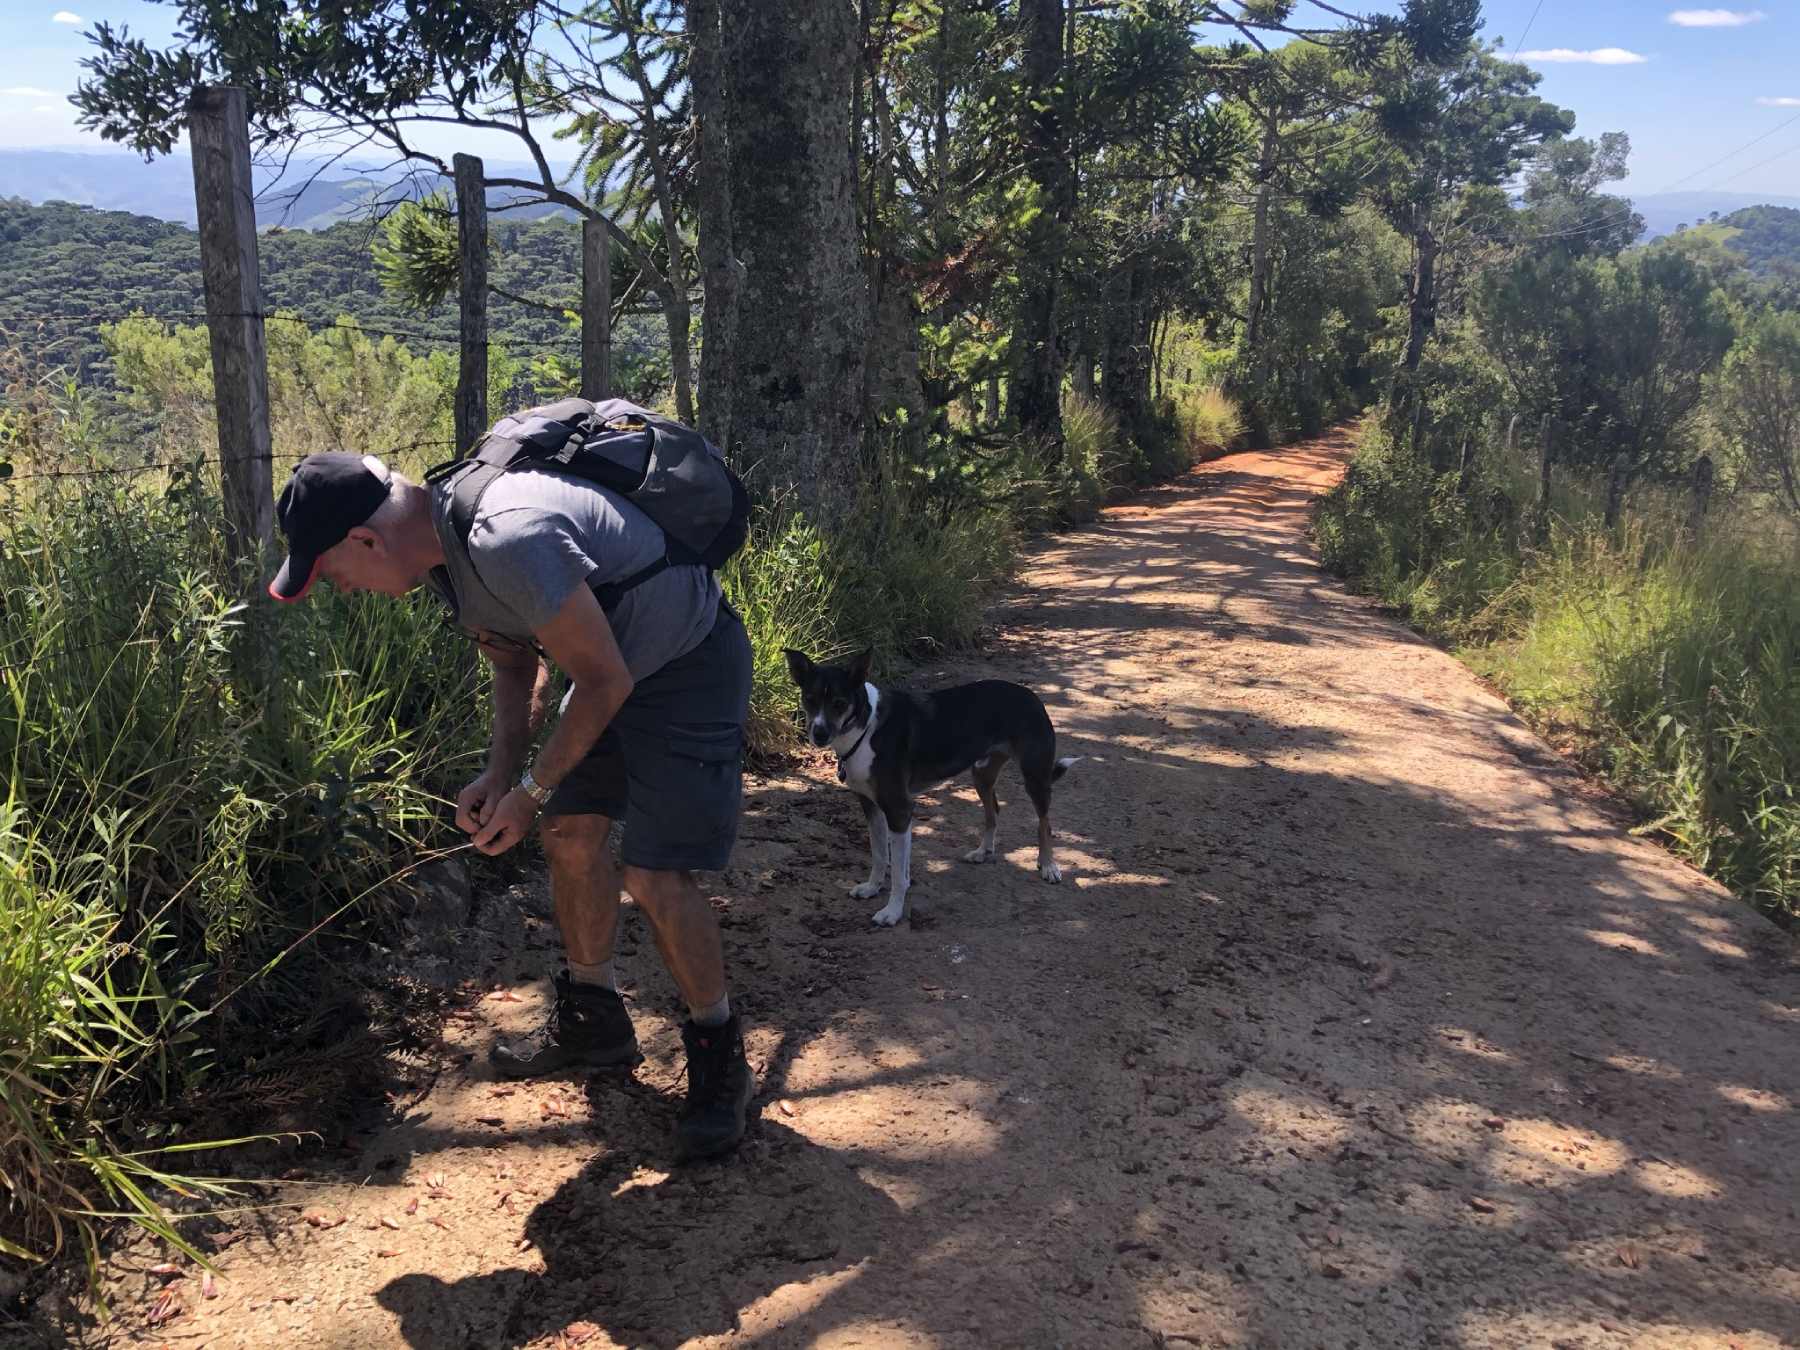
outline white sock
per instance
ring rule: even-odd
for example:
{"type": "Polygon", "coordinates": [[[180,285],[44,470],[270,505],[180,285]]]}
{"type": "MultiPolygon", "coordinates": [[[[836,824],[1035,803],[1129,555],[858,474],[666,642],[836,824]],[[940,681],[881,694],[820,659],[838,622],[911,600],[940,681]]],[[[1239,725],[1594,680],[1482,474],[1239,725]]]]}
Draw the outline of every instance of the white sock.
{"type": "Polygon", "coordinates": [[[581,963],[570,959],[567,964],[572,982],[578,985],[599,986],[616,992],[616,983],[613,958],[609,958],[604,961],[590,964],[581,963]]]}
{"type": "Polygon", "coordinates": [[[702,1027],[715,1027],[723,1025],[729,1021],[731,1012],[728,993],[714,1004],[697,1008],[690,1005],[690,1015],[695,1024],[702,1027]]]}

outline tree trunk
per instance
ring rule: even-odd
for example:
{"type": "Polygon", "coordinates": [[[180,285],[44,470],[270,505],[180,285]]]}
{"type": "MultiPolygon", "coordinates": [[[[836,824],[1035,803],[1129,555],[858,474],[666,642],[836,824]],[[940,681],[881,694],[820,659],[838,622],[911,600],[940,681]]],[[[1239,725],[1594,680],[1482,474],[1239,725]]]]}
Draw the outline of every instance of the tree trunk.
{"type": "Polygon", "coordinates": [[[690,340],[691,314],[687,293],[690,273],[683,251],[672,173],[655,110],[656,95],[638,54],[637,38],[635,33],[627,34],[626,64],[637,85],[646,111],[641,124],[642,150],[651,170],[654,193],[662,221],[669,254],[668,283],[659,293],[665,315],[678,420],[691,426],[695,421],[690,340]]]}
{"type": "Polygon", "coordinates": [[[1117,413],[1127,435],[1138,435],[1147,421],[1150,408],[1151,324],[1146,301],[1148,268],[1142,255],[1133,257],[1114,272],[1113,289],[1121,293],[1109,304],[1102,390],[1103,402],[1117,413]]]}
{"type": "Polygon", "coordinates": [[[698,137],[697,209],[698,219],[698,259],[703,285],[702,341],[700,377],[699,428],[714,444],[726,449],[732,445],[732,378],[738,300],[743,268],[734,255],[728,123],[723,82],[725,66],[718,0],[688,0],[689,72],[698,137]]]}
{"type": "Polygon", "coordinates": [[[940,10],[934,67],[935,141],[930,161],[933,166],[933,194],[929,217],[934,249],[942,244],[951,189],[950,130],[949,108],[952,79],[950,71],[950,7],[946,5],[940,10]]]}
{"type": "Polygon", "coordinates": [[[1783,492],[1790,508],[1795,514],[1800,515],[1800,476],[1796,472],[1796,463],[1794,453],[1783,450],[1778,457],[1778,470],[1783,492]]]}
{"type": "Polygon", "coordinates": [[[678,421],[691,425],[695,423],[691,346],[691,310],[687,297],[678,288],[659,286],[658,297],[668,331],[667,338],[678,421]]]}
{"type": "Polygon", "coordinates": [[[245,95],[241,89],[215,86],[202,89],[193,102],[189,124],[211,354],[227,545],[232,560],[256,562],[274,532],[270,417],[264,324],[260,314],[260,276],[251,179],[251,159],[245,95]]]}
{"type": "Polygon", "coordinates": [[[1258,163],[1252,246],[1252,266],[1245,337],[1245,348],[1251,359],[1253,370],[1261,371],[1260,350],[1263,314],[1265,309],[1269,266],[1269,214],[1273,189],[1274,156],[1279,144],[1275,119],[1271,117],[1265,124],[1262,145],[1258,163]]]}
{"type": "Polygon", "coordinates": [[[1604,521],[1608,530],[1617,526],[1621,514],[1625,492],[1631,470],[1631,458],[1628,452],[1621,450],[1616,454],[1610,471],[1604,521]]]}
{"type": "Polygon", "coordinates": [[[1409,334],[1403,365],[1404,371],[1410,375],[1418,370],[1425,346],[1435,327],[1437,303],[1436,284],[1436,266],[1438,254],[1438,243],[1428,227],[1421,231],[1416,240],[1417,257],[1412,281],[1409,311],[1409,334]]]}
{"type": "Polygon", "coordinates": [[[863,429],[864,351],[869,315],[868,291],[855,210],[850,118],[857,59],[857,10],[839,0],[721,0],[729,57],[723,71],[727,87],[732,241],[745,269],[738,305],[757,321],[738,326],[730,355],[731,444],[758,492],[792,487],[821,520],[836,519],[858,483],[863,429]]]}
{"type": "Polygon", "coordinates": [[[1072,366],[1072,384],[1076,393],[1090,399],[1095,397],[1097,388],[1095,376],[1095,363],[1090,353],[1084,348],[1076,351],[1072,366]]]}
{"type": "Polygon", "coordinates": [[[928,429],[926,403],[920,368],[919,345],[920,318],[884,225],[884,202],[892,201],[898,192],[894,179],[895,147],[900,137],[891,107],[882,95],[873,70],[868,78],[874,153],[868,165],[868,212],[862,228],[867,258],[870,319],[865,355],[865,405],[868,415],[877,419],[884,436],[916,447],[928,429]]]}
{"type": "Polygon", "coordinates": [[[1059,284],[1074,182],[1064,142],[1061,116],[1065,9],[1062,0],[1021,0],[1019,9],[1024,41],[1025,107],[1023,133],[1027,171],[1036,190],[1039,211],[1026,230],[1020,257],[1020,295],[1014,328],[1011,414],[1023,433],[1061,444],[1060,371],[1056,321],[1059,284]]]}
{"type": "Polygon", "coordinates": [[[1555,423],[1550,415],[1546,414],[1542,422],[1540,438],[1539,482],[1533,522],[1533,541],[1540,549],[1547,544],[1550,532],[1550,509],[1555,437],[1555,423]]]}
{"type": "Polygon", "coordinates": [[[870,326],[866,348],[867,402],[870,413],[884,419],[885,433],[908,441],[925,435],[929,414],[920,370],[919,337],[920,319],[909,288],[886,272],[889,264],[881,263],[879,273],[871,280],[872,300],[870,326]],[[903,412],[904,419],[893,416],[903,412]]]}

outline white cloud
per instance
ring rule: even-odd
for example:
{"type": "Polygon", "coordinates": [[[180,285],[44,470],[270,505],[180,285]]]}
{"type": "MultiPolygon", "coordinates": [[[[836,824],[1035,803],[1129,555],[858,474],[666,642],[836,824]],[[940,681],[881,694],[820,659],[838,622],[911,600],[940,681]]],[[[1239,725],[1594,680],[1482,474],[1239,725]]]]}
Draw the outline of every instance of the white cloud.
{"type": "Polygon", "coordinates": [[[67,10],[61,10],[52,15],[52,22],[60,24],[79,25],[83,22],[82,17],[67,10]]]}
{"type": "Polygon", "coordinates": [[[59,105],[53,104],[37,105],[31,110],[36,114],[49,114],[58,112],[62,110],[59,105]]]}
{"type": "Polygon", "coordinates": [[[55,91],[40,88],[33,86],[20,85],[0,88],[0,95],[19,97],[54,98],[58,96],[55,91]]]}
{"type": "Polygon", "coordinates": [[[1564,48],[1525,51],[1517,54],[1518,60],[1545,63],[1575,63],[1605,65],[1627,65],[1645,63],[1648,57],[1616,46],[1591,50],[1579,50],[1564,48]]]}
{"type": "Polygon", "coordinates": [[[1759,105],[1780,108],[1800,108],[1800,97],[1786,96],[1771,97],[1763,96],[1755,100],[1759,105]]]}
{"type": "Polygon", "coordinates": [[[1671,13],[1668,20],[1671,24],[1688,28],[1731,28],[1742,27],[1762,21],[1767,17],[1763,10],[1739,11],[1720,9],[1696,9],[1692,10],[1678,10],[1671,13]]]}

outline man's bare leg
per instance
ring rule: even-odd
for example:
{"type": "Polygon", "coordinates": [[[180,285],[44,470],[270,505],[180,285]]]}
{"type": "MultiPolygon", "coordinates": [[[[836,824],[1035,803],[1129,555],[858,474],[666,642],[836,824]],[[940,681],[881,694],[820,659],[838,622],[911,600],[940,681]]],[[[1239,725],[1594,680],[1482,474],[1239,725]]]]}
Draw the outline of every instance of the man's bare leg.
{"type": "Polygon", "coordinates": [[[662,958],[697,1023],[722,1023],[729,1016],[720,929],[716,915],[690,873],[683,871],[656,871],[628,866],[625,870],[625,886],[649,922],[662,958]]]}
{"type": "Polygon", "coordinates": [[[613,959],[621,892],[619,876],[609,845],[612,821],[604,815],[584,814],[545,817],[539,834],[549,866],[552,898],[565,953],[579,983],[583,968],[607,967],[606,986],[613,987],[610,968],[613,959]]]}
{"type": "Polygon", "coordinates": [[[745,1132],[748,1108],[757,1086],[746,1059],[739,1021],[731,1012],[724,974],[722,939],[718,919],[689,872],[651,870],[627,866],[623,882],[649,920],[665,962],[691,1012],[682,1034],[687,1057],[687,1097],[674,1134],[680,1158],[715,1156],[734,1148],[745,1132]]]}
{"type": "Polygon", "coordinates": [[[612,962],[620,898],[619,878],[608,848],[612,820],[599,814],[544,817],[540,833],[550,868],[552,897],[570,971],[556,977],[556,1007],[547,1038],[537,1047],[496,1046],[491,1055],[498,1071],[512,1077],[532,1077],[572,1070],[625,1066],[640,1061],[634,1028],[614,985],[612,962]]]}

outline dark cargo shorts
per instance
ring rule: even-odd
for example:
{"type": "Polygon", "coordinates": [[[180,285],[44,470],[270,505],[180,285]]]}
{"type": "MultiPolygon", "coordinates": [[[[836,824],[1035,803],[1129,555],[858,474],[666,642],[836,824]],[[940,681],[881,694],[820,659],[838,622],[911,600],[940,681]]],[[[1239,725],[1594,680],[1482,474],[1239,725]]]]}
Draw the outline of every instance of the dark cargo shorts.
{"type": "Polygon", "coordinates": [[[719,870],[727,865],[737,832],[741,807],[743,736],[751,689],[752,653],[742,621],[722,599],[714,627],[696,648],[640,681],[591,751],[557,787],[546,806],[544,815],[600,814],[625,824],[620,855],[624,864],[651,870],[719,870]]]}

